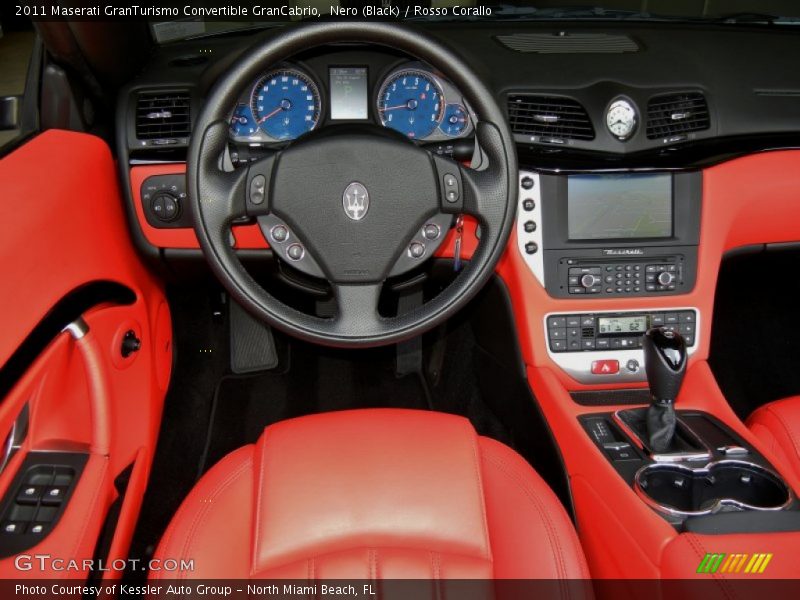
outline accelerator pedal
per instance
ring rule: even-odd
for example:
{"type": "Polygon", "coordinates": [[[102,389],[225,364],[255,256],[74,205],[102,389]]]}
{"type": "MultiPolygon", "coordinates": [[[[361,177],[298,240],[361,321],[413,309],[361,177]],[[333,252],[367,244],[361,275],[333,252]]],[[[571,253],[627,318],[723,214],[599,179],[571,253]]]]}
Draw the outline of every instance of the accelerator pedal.
{"type": "Polygon", "coordinates": [[[279,362],[273,331],[269,325],[254,318],[231,298],[229,302],[230,347],[231,371],[236,374],[244,374],[273,369],[277,367],[279,362]]]}

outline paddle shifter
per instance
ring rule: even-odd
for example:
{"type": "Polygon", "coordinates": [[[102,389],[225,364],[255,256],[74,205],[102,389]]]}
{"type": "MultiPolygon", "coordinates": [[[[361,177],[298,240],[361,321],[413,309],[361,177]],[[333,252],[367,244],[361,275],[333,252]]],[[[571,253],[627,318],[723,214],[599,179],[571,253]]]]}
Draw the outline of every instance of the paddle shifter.
{"type": "Polygon", "coordinates": [[[685,341],[679,333],[661,328],[652,328],[646,332],[643,342],[645,368],[651,395],[651,403],[647,411],[646,422],[649,445],[652,451],[657,453],[669,451],[675,434],[676,422],[674,403],[682,384],[687,364],[687,353],[685,341]]]}

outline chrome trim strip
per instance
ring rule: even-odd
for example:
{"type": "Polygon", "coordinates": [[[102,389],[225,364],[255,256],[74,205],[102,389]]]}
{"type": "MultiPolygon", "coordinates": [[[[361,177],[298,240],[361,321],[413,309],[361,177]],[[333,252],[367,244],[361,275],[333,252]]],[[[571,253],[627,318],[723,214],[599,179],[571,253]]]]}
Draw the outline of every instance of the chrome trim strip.
{"type": "Polygon", "coordinates": [[[81,317],[80,317],[66,326],[62,329],[62,332],[67,332],[76,340],[80,340],[88,334],[90,329],[85,320],[81,317]]]}
{"type": "Polygon", "coordinates": [[[13,424],[4,444],[2,457],[0,460],[0,473],[2,473],[14,455],[21,447],[27,436],[29,427],[30,413],[29,404],[26,402],[23,406],[13,424]]]}

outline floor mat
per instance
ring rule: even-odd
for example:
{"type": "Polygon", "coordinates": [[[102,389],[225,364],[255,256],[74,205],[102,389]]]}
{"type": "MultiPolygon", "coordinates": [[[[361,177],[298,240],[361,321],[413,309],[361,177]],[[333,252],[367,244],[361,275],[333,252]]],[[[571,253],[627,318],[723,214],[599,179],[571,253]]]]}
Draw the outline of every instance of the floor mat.
{"type": "Polygon", "coordinates": [[[411,375],[398,379],[394,377],[394,348],[358,352],[330,350],[293,341],[289,346],[289,365],[281,372],[268,372],[253,376],[226,376],[220,380],[214,399],[215,406],[213,420],[209,430],[206,455],[200,468],[204,471],[230,452],[246,444],[255,442],[266,426],[284,419],[323,412],[356,408],[380,407],[427,408],[424,386],[417,376],[411,375]]]}

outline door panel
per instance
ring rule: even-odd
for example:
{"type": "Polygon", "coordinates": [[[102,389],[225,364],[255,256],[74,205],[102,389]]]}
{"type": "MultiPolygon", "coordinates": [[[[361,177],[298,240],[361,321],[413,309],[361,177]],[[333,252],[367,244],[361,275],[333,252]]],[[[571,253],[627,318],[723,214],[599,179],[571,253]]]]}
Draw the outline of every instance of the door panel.
{"type": "MultiPolygon", "coordinates": [[[[172,338],[169,311],[160,282],[143,266],[130,241],[113,160],[107,145],[99,138],[72,132],[48,130],[0,161],[0,276],[6,289],[0,296],[0,362],[4,396],[0,401],[0,436],[3,440],[23,406],[30,406],[30,421],[26,440],[0,475],[0,495],[6,496],[22,461],[34,451],[84,452],[89,457],[60,518],[36,548],[57,558],[91,558],[109,506],[117,497],[114,479],[135,462],[136,485],[129,485],[112,548],[116,558],[126,552],[152,460],[172,363],[172,338]],[[95,343],[95,371],[101,375],[108,392],[110,419],[110,452],[92,453],[92,393],[87,379],[86,356],[72,335],[59,329],[81,315],[95,343]],[[100,292],[85,294],[100,282],[111,282],[128,291],[125,302],[100,292]],[[126,333],[141,340],[141,349],[123,357],[121,349],[126,333]],[[80,296],[78,315],[59,310],[80,296]]],[[[10,556],[0,561],[0,576],[20,576],[10,556]]],[[[24,574],[33,577],[43,575],[35,569],[24,574]]]]}

